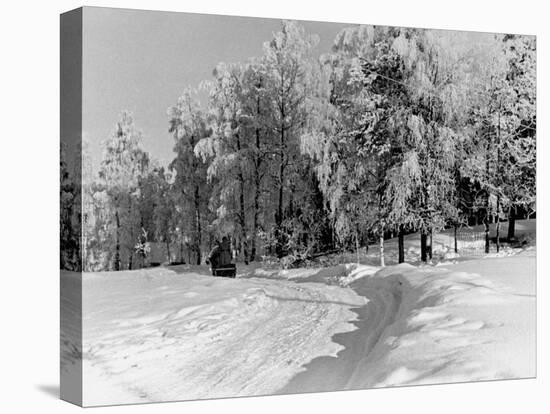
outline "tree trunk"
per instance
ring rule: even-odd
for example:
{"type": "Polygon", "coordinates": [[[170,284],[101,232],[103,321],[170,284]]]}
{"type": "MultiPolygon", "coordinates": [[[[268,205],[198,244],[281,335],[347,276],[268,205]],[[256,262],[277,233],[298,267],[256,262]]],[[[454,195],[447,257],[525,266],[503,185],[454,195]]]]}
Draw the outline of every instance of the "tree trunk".
{"type": "Polygon", "coordinates": [[[172,260],[171,259],[170,244],[169,239],[167,239],[166,244],[167,249],[168,263],[171,263],[172,260]]]}
{"type": "Polygon", "coordinates": [[[404,244],[404,232],[402,228],[399,229],[398,238],[398,263],[402,263],[405,261],[404,244]]]}
{"type": "MultiPolygon", "coordinates": [[[[246,245],[247,236],[246,225],[245,208],[244,193],[245,181],[244,176],[241,165],[239,165],[238,177],[239,183],[239,214],[240,238],[239,249],[243,255],[244,261],[247,265],[248,261],[248,254],[247,249],[243,248],[244,245],[246,245]]],[[[236,133],[235,137],[236,137],[237,150],[240,157],[241,148],[240,135],[236,133]]]]}
{"type": "MultiPolygon", "coordinates": [[[[254,181],[255,185],[254,200],[253,232],[252,233],[251,243],[250,260],[255,262],[257,254],[256,239],[258,233],[259,225],[260,204],[261,186],[261,177],[260,170],[262,162],[261,152],[260,129],[256,124],[255,131],[255,148],[256,152],[254,162],[255,171],[254,172],[254,181]]],[[[260,95],[258,94],[256,101],[256,114],[260,120],[261,118],[261,106],[260,95]]],[[[258,89],[262,87],[261,77],[257,84],[258,89]]]]}
{"type": "MultiPolygon", "coordinates": [[[[286,112],[285,95],[281,96],[280,113],[280,118],[281,122],[279,126],[280,128],[280,143],[279,141],[280,160],[278,182],[278,201],[276,217],[275,219],[277,232],[277,244],[276,249],[277,257],[281,258],[283,255],[283,236],[282,232],[283,212],[284,181],[285,165],[285,124],[286,112]]],[[[281,83],[283,84],[283,79],[281,79],[281,83]]]]}
{"type": "Polygon", "coordinates": [[[195,188],[195,193],[194,198],[196,217],[196,233],[197,231],[195,244],[196,260],[196,264],[199,265],[201,264],[201,255],[202,233],[201,224],[200,201],[200,196],[199,187],[198,184],[195,188]]]}
{"type": "MultiPolygon", "coordinates": [[[[490,212],[489,209],[489,201],[490,195],[488,189],[486,189],[485,206],[485,216],[483,221],[485,228],[485,253],[488,254],[490,250],[490,241],[489,234],[490,230],[489,217],[490,212]]],[[[489,134],[489,139],[487,140],[486,157],[486,179],[487,183],[490,182],[490,165],[489,154],[491,151],[491,145],[492,143],[489,134]]]]}
{"type": "Polygon", "coordinates": [[[116,236],[115,253],[114,270],[116,271],[120,270],[121,261],[120,254],[120,221],[119,217],[118,210],[115,211],[116,227],[116,236]]]}
{"type": "Polygon", "coordinates": [[[457,253],[458,253],[457,233],[457,226],[455,223],[454,228],[454,252],[457,253]]]}
{"type": "MultiPolygon", "coordinates": [[[[490,232],[489,211],[489,195],[487,192],[485,204],[486,202],[485,211],[485,216],[483,221],[485,230],[485,252],[487,255],[490,251],[490,232]]],[[[488,171],[488,166],[487,169],[488,171]]]]}
{"type": "Polygon", "coordinates": [[[500,250],[500,220],[501,219],[497,218],[496,229],[496,248],[497,254],[500,250]]]}
{"type": "Polygon", "coordinates": [[[256,177],[256,185],[254,197],[254,210],[253,225],[253,229],[251,241],[251,251],[250,253],[251,261],[255,261],[257,253],[256,242],[256,237],[258,233],[259,221],[259,216],[260,210],[259,206],[260,190],[261,192],[259,172],[256,177]]]}
{"type": "MultiPolygon", "coordinates": [[[[502,184],[500,160],[501,156],[501,149],[500,145],[501,141],[501,104],[499,104],[498,120],[497,131],[497,153],[496,170],[497,180],[499,191],[502,184]]],[[[500,201],[500,192],[497,196],[496,213],[496,246],[497,254],[500,250],[500,201]]]]}
{"type": "Polygon", "coordinates": [[[497,208],[496,221],[496,248],[497,254],[500,250],[500,196],[497,196],[497,205],[496,210],[497,208]]]}
{"type": "Polygon", "coordinates": [[[283,242],[282,225],[283,219],[284,187],[284,176],[285,168],[284,161],[285,163],[284,150],[284,129],[281,129],[281,148],[278,182],[278,201],[276,214],[275,219],[276,229],[277,235],[276,254],[279,259],[283,256],[283,242]]]}
{"type": "Polygon", "coordinates": [[[421,261],[423,262],[427,262],[427,235],[424,229],[422,229],[421,232],[420,236],[421,252],[421,261]]]}
{"type": "Polygon", "coordinates": [[[427,251],[428,257],[431,261],[433,257],[433,228],[430,228],[429,237],[429,245],[427,251]]]}
{"type": "Polygon", "coordinates": [[[355,233],[355,241],[356,255],[356,259],[358,265],[360,261],[359,258],[359,238],[357,230],[355,233]]]}
{"type": "Polygon", "coordinates": [[[487,255],[490,251],[490,229],[489,220],[487,216],[484,221],[485,231],[485,252],[487,255]]]}
{"type": "Polygon", "coordinates": [[[507,239],[510,243],[515,237],[515,224],[516,220],[515,209],[512,205],[509,210],[508,217],[508,224],[507,239]]]}
{"type": "MultiPolygon", "coordinates": [[[[133,268],[133,258],[134,250],[133,243],[135,243],[135,237],[133,225],[134,224],[130,225],[130,238],[131,242],[130,247],[128,250],[129,257],[128,258],[128,270],[132,270],[133,268]]],[[[129,219],[133,221],[132,218],[132,199],[130,195],[129,199],[128,208],[128,215],[129,219]]]]}
{"type": "Polygon", "coordinates": [[[383,232],[379,239],[380,251],[380,266],[383,267],[385,266],[384,251],[384,237],[383,232]]]}
{"type": "Polygon", "coordinates": [[[282,185],[279,188],[278,205],[275,219],[276,229],[276,254],[278,258],[283,258],[283,243],[282,218],[283,210],[282,206],[283,202],[283,190],[282,185]]]}

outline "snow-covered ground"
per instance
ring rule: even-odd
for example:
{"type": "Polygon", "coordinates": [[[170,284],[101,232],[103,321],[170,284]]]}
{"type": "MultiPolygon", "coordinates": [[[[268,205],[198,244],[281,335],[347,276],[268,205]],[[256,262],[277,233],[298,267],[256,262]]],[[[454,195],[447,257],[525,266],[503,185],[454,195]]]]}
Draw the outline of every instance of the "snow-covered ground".
{"type": "MultiPolygon", "coordinates": [[[[435,265],[405,264],[376,267],[376,248],[361,256],[359,262],[320,268],[277,270],[240,265],[237,279],[211,278],[206,267],[181,266],[122,272],[83,274],[83,365],[84,405],[97,405],[362,388],[417,384],[532,377],[536,375],[536,332],[535,249],[533,244],[477,258],[444,259],[449,246],[442,241],[440,259],[435,265]]],[[[536,233],[533,221],[518,222],[518,235],[523,236],[536,233]]],[[[411,235],[406,240],[408,255],[413,254],[418,244],[417,236],[411,235]]],[[[390,264],[395,253],[396,241],[386,244],[390,264]]],[[[68,345],[64,349],[64,362],[77,356],[68,345]]],[[[74,274],[63,273],[61,282],[73,280],[74,274]]],[[[442,234],[436,241],[450,239],[442,234]]]]}

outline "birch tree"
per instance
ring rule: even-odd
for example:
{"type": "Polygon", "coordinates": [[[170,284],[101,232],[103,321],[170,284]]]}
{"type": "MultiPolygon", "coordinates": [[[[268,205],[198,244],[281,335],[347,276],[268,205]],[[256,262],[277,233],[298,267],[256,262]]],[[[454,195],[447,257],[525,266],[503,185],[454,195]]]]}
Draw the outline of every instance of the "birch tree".
{"type": "Polygon", "coordinates": [[[196,92],[188,88],[178,100],[175,106],[169,108],[168,113],[170,120],[169,132],[173,134],[175,143],[174,148],[176,155],[175,159],[170,163],[169,168],[175,175],[173,184],[177,195],[177,212],[183,239],[193,254],[194,263],[201,264],[202,260],[203,234],[205,227],[209,220],[209,211],[208,204],[210,197],[211,186],[207,181],[207,164],[195,155],[194,148],[200,140],[209,136],[211,132],[208,127],[205,115],[199,105],[196,96],[196,92]]]}
{"type": "Polygon", "coordinates": [[[306,35],[304,29],[295,22],[284,20],[281,32],[275,33],[272,40],[264,44],[264,61],[266,72],[265,86],[271,112],[266,120],[266,126],[272,134],[272,140],[270,144],[271,154],[276,161],[272,169],[275,192],[274,235],[276,241],[275,250],[277,256],[282,257],[284,253],[285,235],[283,229],[283,222],[285,218],[285,206],[292,212],[296,188],[294,184],[299,177],[297,173],[299,150],[299,138],[307,116],[306,109],[306,101],[310,93],[309,84],[311,73],[311,66],[313,62],[311,55],[312,50],[318,42],[318,37],[306,35]]]}
{"type": "Polygon", "coordinates": [[[245,120],[243,112],[243,79],[246,68],[238,64],[229,64],[219,63],[213,72],[214,81],[203,83],[203,88],[209,91],[209,99],[208,122],[212,133],[208,136],[202,138],[195,147],[195,154],[208,164],[207,177],[209,181],[216,179],[216,187],[212,196],[218,199],[216,225],[220,228],[237,236],[237,244],[238,250],[244,252],[244,261],[248,263],[248,252],[245,247],[249,238],[247,217],[248,207],[247,186],[250,182],[251,162],[251,152],[248,147],[250,138],[244,125],[245,120]]]}

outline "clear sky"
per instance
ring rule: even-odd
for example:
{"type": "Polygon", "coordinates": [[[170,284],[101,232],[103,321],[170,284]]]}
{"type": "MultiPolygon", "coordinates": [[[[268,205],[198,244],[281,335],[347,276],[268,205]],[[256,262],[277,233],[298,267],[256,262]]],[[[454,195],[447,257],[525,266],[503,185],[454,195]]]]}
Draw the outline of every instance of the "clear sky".
{"type": "MultiPolygon", "coordinates": [[[[83,50],[83,135],[89,142],[95,170],[101,161],[102,142],[112,134],[121,111],[128,110],[133,113],[136,126],[143,132],[143,148],[166,166],[173,158],[173,138],[168,132],[167,108],[175,104],[185,87],[189,86],[196,87],[202,80],[210,79],[213,67],[220,62],[240,62],[262,54],[262,46],[281,26],[281,20],[169,12],[147,11],[86,7],[84,11],[83,50]]],[[[321,39],[317,49],[318,54],[328,52],[336,35],[342,28],[351,25],[319,22],[302,22],[307,31],[318,35],[321,39]]]]}

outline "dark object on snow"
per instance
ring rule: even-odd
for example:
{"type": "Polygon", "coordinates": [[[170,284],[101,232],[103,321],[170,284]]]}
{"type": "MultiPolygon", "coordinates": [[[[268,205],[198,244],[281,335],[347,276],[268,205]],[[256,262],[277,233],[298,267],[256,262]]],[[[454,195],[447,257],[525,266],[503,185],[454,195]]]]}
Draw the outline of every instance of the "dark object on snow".
{"type": "Polygon", "coordinates": [[[217,243],[210,253],[206,262],[210,264],[213,276],[230,277],[235,279],[236,273],[236,265],[232,263],[232,257],[229,239],[224,236],[221,243],[217,243]]]}
{"type": "Polygon", "coordinates": [[[213,275],[215,276],[224,277],[235,278],[236,276],[236,265],[231,263],[222,267],[219,267],[213,270],[213,275]]]}

